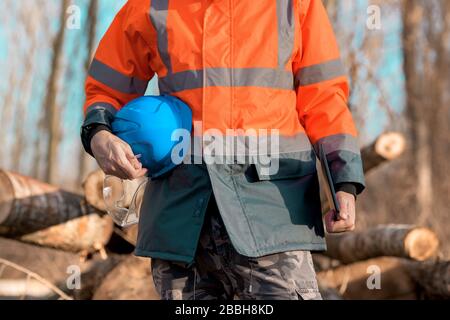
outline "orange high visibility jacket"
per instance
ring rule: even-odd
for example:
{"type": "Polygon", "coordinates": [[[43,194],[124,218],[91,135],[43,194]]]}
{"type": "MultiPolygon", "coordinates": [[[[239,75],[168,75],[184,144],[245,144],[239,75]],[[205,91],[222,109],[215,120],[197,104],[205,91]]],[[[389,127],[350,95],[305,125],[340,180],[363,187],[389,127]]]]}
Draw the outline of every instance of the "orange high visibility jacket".
{"type": "MultiPolygon", "coordinates": [[[[307,175],[315,172],[315,160],[310,155],[313,148],[323,144],[329,160],[335,184],[349,182],[358,186],[358,193],[365,187],[355,125],[347,105],[349,91],[348,84],[333,31],[322,2],[316,0],[129,0],[116,17],[100,43],[91,66],[86,84],[85,126],[94,123],[107,124],[115,112],[131,100],[144,94],[149,80],[157,73],[160,93],[178,97],[191,107],[194,121],[202,121],[203,130],[213,129],[278,129],[281,135],[280,154],[301,153],[300,171],[307,175]]],[[[279,250],[279,245],[244,248],[248,239],[241,242],[241,252],[251,256],[279,250]]],[[[219,188],[224,179],[219,176],[227,174],[222,170],[209,170],[213,188],[219,188]]],[[[255,235],[257,227],[241,231],[227,225],[234,244],[240,242],[233,234],[249,232],[255,235]]],[[[214,189],[222,215],[234,198],[227,199],[228,204],[221,203],[221,195],[214,189]]],[[[245,189],[235,190],[237,199],[245,189]]],[[[286,240],[271,240],[270,243],[280,243],[286,240]]],[[[231,219],[224,218],[225,223],[232,224],[231,219]]],[[[271,177],[259,177],[263,180],[271,180],[271,177]]],[[[315,249],[309,245],[302,248],[315,249]]]]}

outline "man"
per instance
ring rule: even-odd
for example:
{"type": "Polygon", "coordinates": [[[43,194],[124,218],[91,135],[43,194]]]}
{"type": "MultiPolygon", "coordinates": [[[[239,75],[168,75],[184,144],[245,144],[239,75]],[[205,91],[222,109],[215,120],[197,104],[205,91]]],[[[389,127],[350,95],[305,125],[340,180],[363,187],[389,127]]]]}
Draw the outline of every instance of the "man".
{"type": "Polygon", "coordinates": [[[364,179],[354,123],[347,106],[348,86],[331,25],[320,0],[130,0],[118,14],[100,44],[92,63],[86,85],[85,121],[82,130],[82,139],[86,151],[93,155],[106,173],[131,180],[146,173],[128,145],[111,133],[110,124],[116,111],[132,99],[144,94],[148,81],[157,73],[161,94],[177,96],[191,107],[194,123],[200,123],[204,135],[211,129],[227,135],[227,129],[235,129],[240,133],[250,130],[277,130],[278,149],[270,154],[278,170],[267,172],[261,162],[182,164],[167,175],[153,178],[148,185],[142,206],[136,255],[152,257],[152,269],[155,286],[163,299],[230,299],[236,296],[242,299],[320,299],[310,252],[326,249],[320,203],[314,151],[323,145],[331,169],[341,209],[340,213],[328,212],[325,217],[326,231],[333,233],[353,230],[355,226],[355,196],[364,189],[364,179]]]}

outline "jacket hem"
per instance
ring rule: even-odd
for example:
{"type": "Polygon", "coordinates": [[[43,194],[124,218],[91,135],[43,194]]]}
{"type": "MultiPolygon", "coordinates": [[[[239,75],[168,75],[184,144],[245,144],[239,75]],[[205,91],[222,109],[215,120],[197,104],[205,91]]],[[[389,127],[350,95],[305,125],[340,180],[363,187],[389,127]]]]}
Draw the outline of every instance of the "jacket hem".
{"type": "Polygon", "coordinates": [[[233,246],[238,253],[244,256],[251,258],[258,258],[264,256],[285,252],[294,251],[326,251],[327,247],[325,241],[320,243],[300,243],[284,244],[276,246],[256,249],[256,251],[252,252],[248,252],[244,250],[240,250],[240,249],[233,245],[233,246]]]}
{"type": "MultiPolygon", "coordinates": [[[[233,246],[238,253],[244,256],[251,258],[258,258],[264,256],[285,252],[294,251],[326,251],[327,247],[325,242],[321,243],[299,244],[285,244],[278,246],[267,248],[263,250],[259,249],[257,253],[255,252],[246,252],[237,248],[233,244],[233,246]]],[[[155,258],[185,263],[190,264],[194,261],[194,257],[171,253],[155,251],[149,251],[141,249],[136,248],[134,252],[136,256],[151,258],[155,258]]]]}
{"type": "Polygon", "coordinates": [[[194,260],[194,258],[190,256],[181,255],[172,253],[155,251],[149,251],[137,248],[136,248],[134,252],[135,255],[141,257],[151,258],[155,258],[165,260],[180,262],[188,264],[192,263],[194,260]]]}

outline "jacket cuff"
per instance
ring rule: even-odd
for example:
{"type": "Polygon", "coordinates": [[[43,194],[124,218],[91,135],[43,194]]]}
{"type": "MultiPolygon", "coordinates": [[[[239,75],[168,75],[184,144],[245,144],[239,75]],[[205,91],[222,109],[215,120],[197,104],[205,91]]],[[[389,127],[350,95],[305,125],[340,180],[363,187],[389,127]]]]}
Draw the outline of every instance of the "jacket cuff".
{"type": "Polygon", "coordinates": [[[351,194],[355,197],[356,200],[357,196],[357,187],[355,184],[351,183],[339,183],[335,185],[335,191],[338,192],[340,191],[345,192],[351,194]]]}
{"type": "Polygon", "coordinates": [[[84,122],[81,128],[81,140],[84,148],[86,152],[93,156],[93,154],[90,146],[91,140],[95,134],[102,130],[112,131],[112,123],[116,112],[115,108],[111,105],[106,104],[102,103],[98,103],[88,108],[84,122]]]}
{"type": "Polygon", "coordinates": [[[356,189],[356,194],[360,194],[365,189],[365,182],[362,161],[359,146],[356,137],[346,134],[338,134],[325,137],[316,142],[314,146],[316,154],[320,154],[320,148],[323,148],[330,168],[330,172],[335,186],[351,183],[356,189]]]}

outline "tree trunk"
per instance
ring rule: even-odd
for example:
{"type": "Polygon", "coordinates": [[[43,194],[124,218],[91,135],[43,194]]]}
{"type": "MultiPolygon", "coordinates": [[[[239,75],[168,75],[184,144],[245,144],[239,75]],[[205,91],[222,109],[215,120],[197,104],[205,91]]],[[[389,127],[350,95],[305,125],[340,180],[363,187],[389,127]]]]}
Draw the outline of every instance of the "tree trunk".
{"type": "Polygon", "coordinates": [[[107,243],[112,233],[113,225],[111,219],[86,204],[82,196],[67,192],[56,187],[16,174],[0,170],[0,235],[51,247],[74,251],[98,249],[107,243]]]}
{"type": "Polygon", "coordinates": [[[412,172],[414,172],[417,180],[416,186],[416,190],[419,218],[419,223],[423,223],[429,215],[433,213],[433,190],[431,160],[432,153],[430,135],[430,116],[434,111],[435,106],[430,105],[430,99],[434,96],[430,90],[429,82],[426,75],[429,69],[429,62],[427,56],[424,52],[427,45],[423,40],[422,32],[424,16],[424,3],[419,0],[403,0],[403,32],[402,37],[404,56],[404,71],[406,83],[407,100],[406,103],[406,115],[408,119],[410,132],[412,143],[412,149],[414,161],[412,161],[412,172]],[[422,66],[419,71],[419,66],[422,66]]]}
{"type": "Polygon", "coordinates": [[[51,65],[51,70],[46,88],[47,88],[44,107],[45,107],[45,117],[46,127],[48,134],[47,156],[46,181],[50,183],[54,183],[56,179],[57,169],[57,154],[60,137],[60,112],[57,103],[58,82],[61,72],[61,61],[63,57],[64,51],[63,52],[66,26],[66,12],[70,2],[69,0],[63,0],[60,11],[59,24],[59,28],[53,43],[52,49],[53,55],[51,65]]]}
{"type": "MultiPolygon", "coordinates": [[[[86,24],[87,34],[87,54],[85,62],[85,73],[87,77],[89,68],[95,48],[96,38],[97,19],[98,11],[98,0],[91,0],[89,3],[87,25],[86,24]]],[[[79,167],[79,185],[81,185],[89,169],[89,164],[91,160],[90,156],[81,148],[80,152],[79,167]]]]}
{"type": "Polygon", "coordinates": [[[345,264],[382,256],[391,256],[408,258],[420,261],[426,260],[436,255],[439,245],[438,237],[430,229],[405,225],[382,225],[360,232],[349,233],[338,235],[327,235],[327,250],[326,255],[338,260],[345,264]]]}
{"type": "Polygon", "coordinates": [[[14,142],[11,153],[11,158],[13,162],[12,168],[16,171],[21,172],[23,161],[25,157],[23,157],[24,150],[28,150],[27,153],[30,153],[29,146],[27,142],[27,134],[31,128],[23,125],[26,120],[27,109],[33,96],[33,89],[34,77],[29,75],[34,74],[37,65],[35,59],[39,42],[36,30],[38,30],[40,21],[39,17],[41,9],[39,3],[34,2],[22,7],[19,22],[24,25],[30,46],[19,59],[23,59],[24,68],[27,72],[22,74],[21,79],[18,86],[15,86],[12,92],[20,92],[18,101],[13,105],[16,116],[14,120],[15,131],[14,136],[14,142]],[[33,12],[36,18],[30,19],[29,12],[33,12]]]}
{"type": "Polygon", "coordinates": [[[338,17],[338,5],[336,0],[324,0],[323,3],[327,11],[329,18],[333,24],[337,23],[338,17]]]}

